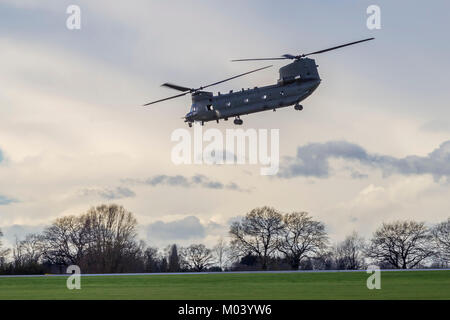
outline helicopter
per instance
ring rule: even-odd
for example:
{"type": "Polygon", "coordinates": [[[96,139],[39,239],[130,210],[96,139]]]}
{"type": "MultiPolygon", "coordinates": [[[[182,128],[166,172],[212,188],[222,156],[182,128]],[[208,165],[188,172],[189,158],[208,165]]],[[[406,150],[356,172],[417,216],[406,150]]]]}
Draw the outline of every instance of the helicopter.
{"type": "Polygon", "coordinates": [[[239,116],[270,110],[276,111],[276,109],[293,105],[295,110],[302,111],[303,107],[300,103],[314,92],[321,83],[315,60],[307,57],[311,55],[323,53],[374,39],[373,37],[309,53],[297,55],[285,54],[279,57],[271,58],[255,58],[230,60],[234,62],[245,61],[290,60],[294,61],[279,69],[279,79],[276,84],[246,89],[234,92],[230,89],[229,93],[215,95],[205,89],[273,66],[267,66],[243,73],[220,81],[196,88],[190,88],[170,83],[165,83],[161,86],[183,92],[179,94],[145,104],[147,106],[191,94],[192,102],[191,109],[183,118],[191,128],[194,122],[200,122],[203,126],[205,122],[212,121],[227,120],[234,117],[234,125],[242,125],[243,121],[239,116]]]}

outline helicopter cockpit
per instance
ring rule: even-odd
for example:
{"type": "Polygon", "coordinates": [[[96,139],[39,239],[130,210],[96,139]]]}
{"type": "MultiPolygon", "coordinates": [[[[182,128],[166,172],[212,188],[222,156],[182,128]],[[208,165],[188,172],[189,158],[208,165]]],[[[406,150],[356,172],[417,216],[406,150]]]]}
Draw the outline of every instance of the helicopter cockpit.
{"type": "Polygon", "coordinates": [[[197,112],[199,108],[198,104],[194,103],[191,105],[190,113],[195,113],[197,112]]]}

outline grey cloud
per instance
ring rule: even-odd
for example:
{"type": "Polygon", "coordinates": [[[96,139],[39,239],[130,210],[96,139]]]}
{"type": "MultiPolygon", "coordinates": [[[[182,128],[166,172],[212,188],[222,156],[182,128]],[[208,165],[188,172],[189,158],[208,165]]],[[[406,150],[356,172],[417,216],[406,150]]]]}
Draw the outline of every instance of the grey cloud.
{"type": "Polygon", "coordinates": [[[15,199],[11,198],[1,195],[0,196],[0,205],[8,205],[12,203],[19,202],[15,199]]]}
{"type": "MultiPolygon", "coordinates": [[[[420,156],[412,155],[402,158],[398,158],[386,155],[370,154],[361,146],[344,141],[333,141],[324,143],[312,143],[304,146],[298,147],[296,157],[286,158],[282,163],[280,167],[280,172],[278,176],[282,178],[290,178],[298,176],[325,178],[330,177],[330,169],[329,160],[333,158],[342,159],[350,161],[356,161],[363,165],[382,170],[385,177],[395,173],[406,175],[411,175],[430,174],[437,180],[443,177],[450,177],[450,141],[446,141],[433,151],[426,156],[420,156]]],[[[365,177],[353,169],[353,178],[358,178],[365,177]]]]}
{"type": "Polygon", "coordinates": [[[117,187],[113,189],[107,188],[87,188],[82,190],[81,192],[82,196],[86,196],[95,195],[108,200],[120,199],[125,198],[134,197],[135,193],[130,189],[126,187],[117,187]]]}
{"type": "Polygon", "coordinates": [[[354,179],[364,179],[368,178],[368,174],[365,174],[355,170],[351,169],[351,177],[354,179]]]}
{"type": "Polygon", "coordinates": [[[187,177],[180,175],[168,176],[170,175],[157,175],[143,180],[139,179],[124,179],[123,183],[142,184],[149,185],[154,187],[162,185],[169,186],[178,186],[187,188],[192,187],[199,187],[209,189],[215,189],[222,190],[224,189],[238,191],[248,191],[241,188],[234,182],[226,184],[219,181],[213,180],[201,174],[198,174],[191,177],[187,177]]]}
{"type": "MultiPolygon", "coordinates": [[[[190,184],[187,178],[183,176],[179,175],[173,176],[162,175],[158,175],[153,177],[146,179],[143,183],[153,186],[155,186],[163,184],[173,186],[179,186],[188,187],[190,184]]],[[[199,182],[193,181],[193,183],[197,183],[199,182]]]]}
{"type": "Polygon", "coordinates": [[[220,233],[222,234],[227,232],[228,230],[228,225],[225,225],[210,221],[205,227],[206,230],[208,234],[215,234],[220,233]]]}
{"type": "Polygon", "coordinates": [[[176,243],[183,246],[196,241],[201,242],[205,240],[209,236],[226,236],[229,227],[228,224],[222,224],[211,221],[203,223],[195,216],[189,216],[170,222],[157,221],[143,227],[143,231],[149,243],[161,246],[161,247],[172,243],[176,243]]]}
{"type": "Polygon", "coordinates": [[[205,226],[201,224],[200,220],[194,216],[189,216],[183,219],[170,222],[157,221],[147,226],[147,234],[149,239],[153,239],[166,240],[168,239],[176,241],[177,240],[183,240],[199,238],[204,238],[206,235],[206,230],[205,226]]]}

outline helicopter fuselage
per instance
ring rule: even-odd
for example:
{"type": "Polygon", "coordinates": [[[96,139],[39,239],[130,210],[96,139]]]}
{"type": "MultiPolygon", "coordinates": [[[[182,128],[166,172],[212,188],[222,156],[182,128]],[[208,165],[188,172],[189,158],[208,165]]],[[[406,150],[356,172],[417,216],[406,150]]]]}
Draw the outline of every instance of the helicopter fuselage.
{"type": "Polygon", "coordinates": [[[255,87],[251,89],[244,89],[235,92],[231,91],[226,94],[219,93],[215,96],[212,92],[202,91],[198,91],[192,94],[192,104],[190,112],[186,116],[184,120],[190,124],[196,121],[204,122],[213,121],[234,117],[269,110],[274,110],[280,108],[298,104],[312,94],[319,85],[321,80],[317,71],[317,66],[313,59],[301,59],[285,66],[280,69],[280,78],[277,84],[260,87],[255,87]]]}
{"type": "Polygon", "coordinates": [[[288,84],[272,85],[250,89],[243,89],[238,92],[232,92],[225,94],[214,95],[210,92],[198,92],[196,97],[193,97],[193,103],[190,111],[186,116],[187,122],[200,121],[206,122],[244,115],[263,111],[272,110],[297,104],[305,99],[314,92],[319,85],[321,80],[300,80],[300,79],[288,84]]]}

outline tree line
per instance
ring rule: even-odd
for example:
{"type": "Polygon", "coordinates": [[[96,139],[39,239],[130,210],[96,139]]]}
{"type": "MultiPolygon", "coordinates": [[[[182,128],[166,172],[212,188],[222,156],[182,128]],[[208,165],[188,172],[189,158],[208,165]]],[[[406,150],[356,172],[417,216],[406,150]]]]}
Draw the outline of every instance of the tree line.
{"type": "Polygon", "coordinates": [[[24,239],[16,241],[12,248],[3,248],[1,238],[3,234],[0,229],[0,274],[25,274],[64,273],[68,265],[78,265],[84,273],[162,272],[264,270],[279,270],[288,269],[297,270],[364,269],[370,263],[385,268],[403,269],[425,267],[444,268],[450,265],[450,219],[428,228],[424,223],[410,220],[384,223],[375,231],[370,239],[366,240],[354,232],[337,244],[331,244],[324,223],[316,220],[306,212],[282,213],[271,207],[254,208],[238,221],[231,223],[229,230],[229,242],[222,238],[211,248],[201,244],[194,244],[184,247],[173,244],[161,249],[147,245],[138,239],[137,230],[138,224],[133,214],[121,206],[112,204],[93,207],[83,214],[66,216],[57,219],[40,233],[28,234],[24,239]]]}

